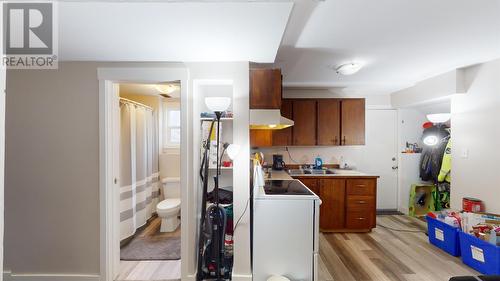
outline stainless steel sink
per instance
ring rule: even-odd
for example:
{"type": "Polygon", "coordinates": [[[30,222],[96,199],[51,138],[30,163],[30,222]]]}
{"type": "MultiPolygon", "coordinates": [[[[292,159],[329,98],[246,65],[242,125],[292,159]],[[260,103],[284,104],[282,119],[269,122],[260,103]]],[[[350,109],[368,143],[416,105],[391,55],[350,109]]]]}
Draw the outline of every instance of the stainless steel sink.
{"type": "Polygon", "coordinates": [[[316,169],[289,169],[288,172],[288,174],[292,176],[307,175],[319,175],[334,174],[334,171],[330,169],[320,169],[322,170],[316,169]]]}
{"type": "Polygon", "coordinates": [[[321,169],[323,170],[316,169],[312,169],[308,171],[310,171],[310,174],[319,175],[330,174],[334,174],[334,172],[332,170],[328,169],[321,169]]]}
{"type": "Polygon", "coordinates": [[[287,171],[289,175],[301,175],[306,174],[305,170],[301,169],[288,169],[287,171]]]}

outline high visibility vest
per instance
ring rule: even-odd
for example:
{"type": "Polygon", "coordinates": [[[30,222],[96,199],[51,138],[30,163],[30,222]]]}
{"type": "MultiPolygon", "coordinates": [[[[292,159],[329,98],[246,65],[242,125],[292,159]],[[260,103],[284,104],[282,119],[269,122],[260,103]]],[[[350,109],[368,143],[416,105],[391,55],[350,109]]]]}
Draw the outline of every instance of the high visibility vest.
{"type": "Polygon", "coordinates": [[[450,182],[451,182],[451,147],[452,143],[450,138],[445,149],[443,156],[440,172],[438,176],[438,181],[441,182],[445,181],[450,182]]]}

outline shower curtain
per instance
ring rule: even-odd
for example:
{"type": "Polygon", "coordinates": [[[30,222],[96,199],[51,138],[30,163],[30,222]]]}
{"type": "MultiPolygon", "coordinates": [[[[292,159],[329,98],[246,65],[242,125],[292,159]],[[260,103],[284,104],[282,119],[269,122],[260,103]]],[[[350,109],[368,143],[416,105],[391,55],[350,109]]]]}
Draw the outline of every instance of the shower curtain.
{"type": "Polygon", "coordinates": [[[137,106],[127,102],[120,102],[121,127],[120,146],[120,236],[123,239],[132,236],[138,228],[144,225],[156,210],[156,206],[158,202],[159,194],[158,143],[158,118],[157,113],[147,108],[141,106],[137,106]]]}

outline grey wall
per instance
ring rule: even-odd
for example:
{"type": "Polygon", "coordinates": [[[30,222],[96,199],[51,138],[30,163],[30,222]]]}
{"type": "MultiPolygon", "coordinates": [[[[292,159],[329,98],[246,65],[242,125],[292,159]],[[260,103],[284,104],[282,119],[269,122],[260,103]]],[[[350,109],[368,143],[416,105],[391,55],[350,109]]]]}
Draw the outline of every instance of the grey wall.
{"type": "Polygon", "coordinates": [[[59,63],[59,70],[8,70],[7,75],[6,158],[5,198],[5,270],[11,270],[16,273],[66,273],[99,274],[99,171],[98,98],[97,63],[59,63]]]}

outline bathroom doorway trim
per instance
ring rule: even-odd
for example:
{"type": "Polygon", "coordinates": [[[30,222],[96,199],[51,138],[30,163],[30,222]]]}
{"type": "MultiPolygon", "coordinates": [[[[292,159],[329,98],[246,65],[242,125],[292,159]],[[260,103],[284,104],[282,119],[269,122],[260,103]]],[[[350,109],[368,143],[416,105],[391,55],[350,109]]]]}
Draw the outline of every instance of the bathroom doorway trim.
{"type": "MultiPolygon", "coordinates": [[[[181,155],[181,186],[191,186],[192,173],[192,159],[190,150],[192,129],[192,107],[188,89],[188,70],[183,64],[172,64],[172,66],[160,67],[110,67],[98,68],[97,74],[99,82],[99,156],[100,173],[99,180],[100,217],[100,281],[113,281],[117,276],[119,272],[120,261],[119,256],[120,252],[119,241],[119,172],[119,109],[117,99],[118,83],[146,83],[150,84],[173,81],[180,81],[181,87],[181,155]]],[[[181,188],[181,236],[194,230],[187,222],[189,215],[189,209],[187,205],[189,188],[181,188]]],[[[189,254],[187,239],[181,238],[181,261],[189,254]]],[[[181,278],[187,275],[187,269],[185,263],[181,262],[181,278]]]]}

